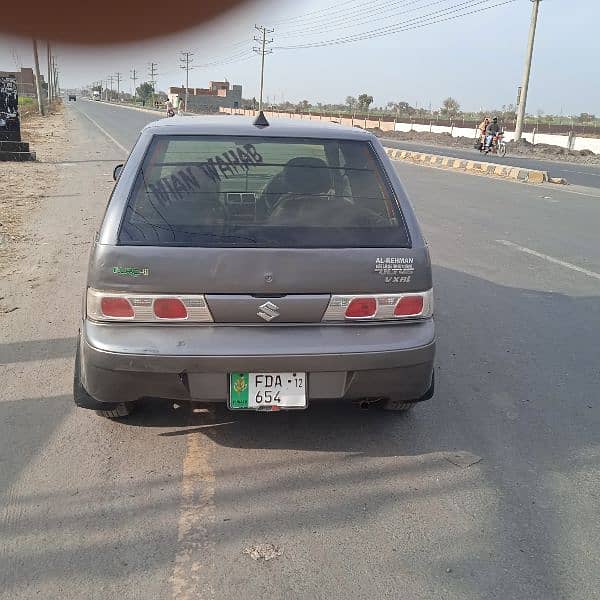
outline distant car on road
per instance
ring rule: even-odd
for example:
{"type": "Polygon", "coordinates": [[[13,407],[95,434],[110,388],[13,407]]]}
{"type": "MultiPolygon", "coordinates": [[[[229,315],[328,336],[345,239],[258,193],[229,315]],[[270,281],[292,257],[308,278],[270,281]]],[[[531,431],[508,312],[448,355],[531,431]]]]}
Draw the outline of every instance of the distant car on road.
{"type": "Polygon", "coordinates": [[[76,101],[76,95],[74,94],[69,94],[68,96],[68,100],[71,101],[76,101]]]}
{"type": "Polygon", "coordinates": [[[365,131],[328,124],[282,120],[267,124],[241,117],[183,117],[163,120],[145,126],[126,164],[115,168],[117,182],[91,254],[75,367],[74,396],[76,404],[110,418],[125,417],[139,402],[158,397],[180,402],[226,402],[231,411],[305,409],[310,403],[328,399],[344,399],[400,411],[432,396],[434,388],[433,366],[435,343],[431,268],[428,249],[399,178],[378,139],[365,131]]]}

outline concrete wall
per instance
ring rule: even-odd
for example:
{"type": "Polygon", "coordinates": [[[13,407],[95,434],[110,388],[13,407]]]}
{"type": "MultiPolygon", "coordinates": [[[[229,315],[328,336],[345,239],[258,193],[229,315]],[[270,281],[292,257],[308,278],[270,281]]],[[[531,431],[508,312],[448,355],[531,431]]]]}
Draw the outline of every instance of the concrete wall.
{"type": "MultiPolygon", "coordinates": [[[[545,134],[532,132],[523,134],[523,138],[529,142],[535,144],[546,144],[569,148],[569,140],[572,139],[571,150],[590,150],[596,154],[600,154],[600,138],[573,137],[571,138],[567,135],[545,134]]],[[[395,123],[395,131],[405,132],[414,131],[419,132],[450,133],[454,137],[467,137],[474,138],[478,135],[478,131],[470,128],[439,126],[432,124],[428,125],[405,123],[395,123]]],[[[509,142],[514,140],[514,131],[505,131],[505,140],[509,142]]]]}
{"type": "MultiPolygon", "coordinates": [[[[373,128],[378,127],[384,131],[394,131],[407,132],[411,131],[439,133],[450,133],[454,137],[463,137],[474,138],[479,134],[477,129],[458,127],[439,126],[432,123],[428,125],[397,122],[389,122],[372,119],[357,118],[335,115],[327,117],[320,115],[289,113],[264,111],[268,117],[322,120],[338,123],[347,126],[357,126],[363,128],[373,128]]],[[[569,136],[565,135],[530,133],[524,133],[522,137],[531,143],[554,145],[569,148],[569,136]]],[[[600,138],[571,137],[571,150],[589,150],[600,155],[600,138]]],[[[249,116],[255,116],[257,111],[240,109],[236,110],[226,109],[220,109],[224,112],[249,116]]],[[[505,137],[506,141],[512,141],[515,133],[507,130],[505,137]]]]}

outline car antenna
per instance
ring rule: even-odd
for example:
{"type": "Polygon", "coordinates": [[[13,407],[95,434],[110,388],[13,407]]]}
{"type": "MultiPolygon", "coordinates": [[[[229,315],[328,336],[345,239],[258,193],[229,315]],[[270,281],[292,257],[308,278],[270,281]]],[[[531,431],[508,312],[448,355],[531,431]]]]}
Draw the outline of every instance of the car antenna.
{"type": "Polygon", "coordinates": [[[261,110],[256,118],[253,123],[254,126],[259,127],[265,127],[269,126],[269,123],[266,118],[262,110],[261,110]]]}

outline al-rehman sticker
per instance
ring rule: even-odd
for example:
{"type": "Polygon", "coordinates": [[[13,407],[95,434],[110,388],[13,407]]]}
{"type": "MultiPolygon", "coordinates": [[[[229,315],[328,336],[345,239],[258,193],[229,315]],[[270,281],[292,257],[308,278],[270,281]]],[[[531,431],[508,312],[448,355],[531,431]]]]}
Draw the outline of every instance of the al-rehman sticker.
{"type": "Polygon", "coordinates": [[[410,257],[377,257],[375,263],[375,272],[384,277],[386,283],[409,283],[414,272],[414,258],[410,257]]]}
{"type": "Polygon", "coordinates": [[[134,277],[145,276],[149,276],[150,272],[149,268],[127,267],[121,267],[117,266],[112,268],[112,272],[116,275],[134,277]]]}

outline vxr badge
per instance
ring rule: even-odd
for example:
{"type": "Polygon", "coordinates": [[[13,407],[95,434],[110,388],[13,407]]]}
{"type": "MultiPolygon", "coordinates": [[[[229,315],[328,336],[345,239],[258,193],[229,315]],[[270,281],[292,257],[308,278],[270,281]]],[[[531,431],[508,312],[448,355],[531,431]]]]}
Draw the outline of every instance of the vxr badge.
{"type": "Polygon", "coordinates": [[[279,307],[271,302],[269,301],[259,306],[259,310],[256,315],[260,317],[269,322],[276,318],[280,316],[279,307]]]}

